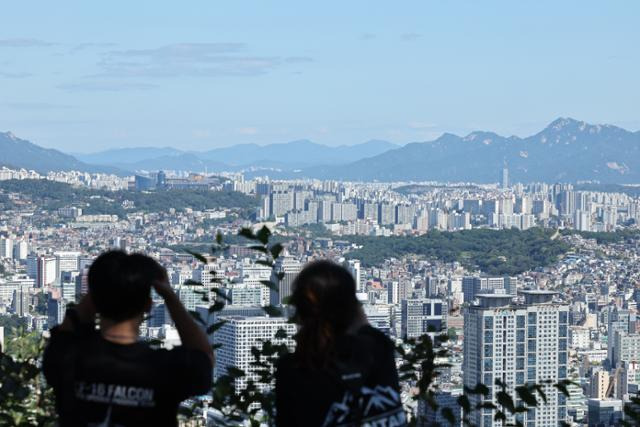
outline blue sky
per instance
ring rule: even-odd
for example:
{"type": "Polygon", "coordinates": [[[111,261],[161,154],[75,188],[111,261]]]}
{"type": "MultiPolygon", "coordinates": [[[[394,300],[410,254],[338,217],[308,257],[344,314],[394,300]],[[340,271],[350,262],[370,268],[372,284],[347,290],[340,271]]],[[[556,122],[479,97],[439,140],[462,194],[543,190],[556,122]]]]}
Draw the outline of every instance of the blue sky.
{"type": "Polygon", "coordinates": [[[95,2],[62,0],[54,2],[8,2],[3,5],[0,33],[0,131],[8,131],[42,145],[72,152],[90,152],[107,148],[133,146],[168,146],[197,150],[250,142],[262,144],[306,138],[329,145],[354,144],[374,138],[400,143],[433,139],[443,132],[463,134],[479,129],[524,136],[537,131],[560,115],[598,123],[612,123],[634,130],[640,129],[640,56],[637,51],[640,44],[640,1],[333,1],[311,2],[289,1],[123,1],[95,2]]]}

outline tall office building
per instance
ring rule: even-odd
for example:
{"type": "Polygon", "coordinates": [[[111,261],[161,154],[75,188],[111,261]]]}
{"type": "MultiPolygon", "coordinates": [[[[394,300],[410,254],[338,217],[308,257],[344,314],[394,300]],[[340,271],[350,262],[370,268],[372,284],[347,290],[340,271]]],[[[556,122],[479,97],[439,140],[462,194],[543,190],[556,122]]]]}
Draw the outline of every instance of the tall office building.
{"type": "Polygon", "coordinates": [[[619,357],[616,353],[615,339],[617,331],[626,333],[629,332],[635,328],[636,316],[629,310],[621,309],[616,306],[609,311],[607,319],[607,331],[608,341],[607,339],[608,348],[607,357],[610,367],[614,368],[619,357]]]}
{"type": "Polygon", "coordinates": [[[295,278],[301,270],[301,264],[293,257],[286,255],[284,255],[276,260],[271,278],[271,281],[277,285],[277,291],[271,290],[270,295],[270,305],[280,305],[284,303],[287,298],[292,294],[292,285],[295,278]],[[282,278],[278,277],[282,274],[282,278]]]}
{"type": "Polygon", "coordinates": [[[505,165],[502,170],[501,179],[501,186],[504,190],[509,188],[509,171],[506,165],[505,165]]]}
{"type": "Polygon", "coordinates": [[[607,392],[609,388],[611,379],[608,371],[601,370],[595,372],[592,376],[590,382],[590,397],[597,399],[605,399],[607,396],[607,392]]]}
{"type": "Polygon", "coordinates": [[[13,258],[13,250],[14,244],[13,240],[9,238],[1,237],[0,240],[0,258],[9,258],[9,259],[13,258]]]}
{"type": "Polygon", "coordinates": [[[214,372],[214,380],[228,373],[228,369],[232,367],[241,369],[248,374],[244,377],[236,380],[236,390],[241,390],[245,388],[249,379],[258,380],[258,376],[254,373],[255,369],[251,364],[253,356],[250,350],[253,346],[260,346],[262,341],[270,340],[275,344],[286,343],[291,350],[294,346],[293,335],[296,331],[296,325],[289,323],[287,318],[281,317],[269,317],[221,316],[220,319],[227,322],[214,333],[213,341],[221,345],[216,351],[216,362],[214,372]],[[286,330],[288,338],[284,339],[275,339],[276,333],[281,329],[286,330]]]}
{"type": "Polygon", "coordinates": [[[76,303],[76,285],[75,281],[77,276],[71,281],[62,281],[60,286],[61,288],[61,295],[64,300],[68,302],[76,303]]]}
{"type": "Polygon", "coordinates": [[[350,260],[346,260],[342,265],[350,272],[353,277],[356,284],[356,292],[364,292],[364,284],[362,283],[361,268],[361,264],[359,260],[352,259],[350,260]]]}
{"type": "Polygon", "coordinates": [[[80,252],[58,251],[53,254],[56,260],[56,281],[60,281],[61,276],[62,272],[67,272],[78,271],[78,261],[80,257],[81,253],[80,252]]]}
{"type": "Polygon", "coordinates": [[[62,323],[64,316],[66,308],[66,302],[61,298],[59,299],[49,298],[47,306],[48,312],[48,328],[51,328],[61,323],[62,323]]]}
{"type": "Polygon", "coordinates": [[[13,257],[14,259],[22,261],[22,260],[26,260],[28,255],[28,246],[27,242],[20,240],[21,241],[14,242],[13,249],[13,257]]]}
{"type": "Polygon", "coordinates": [[[12,304],[13,313],[21,317],[23,317],[29,314],[30,296],[29,289],[31,288],[27,285],[20,285],[14,290],[14,294],[12,304]]]}
{"type": "MultiPolygon", "coordinates": [[[[515,387],[529,383],[541,384],[547,397],[547,403],[524,413],[509,417],[508,422],[521,421],[526,427],[556,427],[566,419],[566,397],[552,385],[567,378],[567,330],[569,306],[553,301],[554,291],[521,291],[524,296],[525,304],[511,304],[512,297],[508,295],[490,294],[478,294],[479,304],[468,306],[464,313],[464,345],[463,374],[464,386],[472,388],[481,383],[490,387],[490,394],[486,397],[479,395],[469,395],[472,407],[483,401],[497,403],[495,394],[501,390],[494,384],[497,378],[507,385],[507,392],[515,397],[515,387]]],[[[481,427],[494,426],[494,410],[482,409],[471,414],[471,424],[481,427]]]]}
{"type": "Polygon", "coordinates": [[[416,338],[426,334],[434,336],[439,334],[446,328],[447,308],[447,304],[442,299],[432,298],[412,298],[402,300],[401,311],[401,333],[403,339],[416,338]]]}
{"type": "Polygon", "coordinates": [[[55,283],[56,279],[57,265],[55,257],[46,255],[38,256],[36,262],[36,287],[43,288],[55,283]]]}
{"type": "Polygon", "coordinates": [[[458,402],[458,398],[463,394],[462,388],[435,390],[433,398],[438,408],[436,412],[426,401],[422,400],[418,401],[418,415],[419,420],[417,425],[421,427],[440,426],[453,426],[458,427],[462,426],[462,408],[458,402]],[[448,408],[454,416],[454,421],[452,425],[449,420],[442,415],[442,409],[448,408]]]}
{"type": "Polygon", "coordinates": [[[463,302],[472,302],[475,298],[477,294],[496,293],[506,293],[505,286],[505,278],[501,277],[489,277],[465,276],[462,280],[463,302]]]}
{"type": "Polygon", "coordinates": [[[640,334],[636,333],[630,333],[623,331],[615,331],[610,337],[609,339],[613,340],[612,360],[610,358],[611,368],[617,368],[621,367],[623,363],[637,362],[640,361],[640,334]]]}

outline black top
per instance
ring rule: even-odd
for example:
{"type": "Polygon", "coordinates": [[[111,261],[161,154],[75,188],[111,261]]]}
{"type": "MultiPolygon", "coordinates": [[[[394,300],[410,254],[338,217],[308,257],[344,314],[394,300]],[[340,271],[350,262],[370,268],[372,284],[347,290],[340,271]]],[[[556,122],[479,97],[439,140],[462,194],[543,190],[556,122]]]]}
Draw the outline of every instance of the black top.
{"type": "Polygon", "coordinates": [[[205,394],[210,390],[212,378],[212,365],[208,356],[202,351],[188,349],[180,346],[171,350],[150,348],[148,344],[136,343],[127,345],[117,344],[106,340],[96,331],[77,333],[61,331],[55,328],[51,330],[51,338],[44,355],[43,368],[46,379],[53,388],[56,396],[56,406],[61,426],[139,426],[143,425],[166,426],[177,426],[177,411],[179,403],[188,397],[205,394]]]}
{"type": "Polygon", "coordinates": [[[329,368],[321,370],[308,368],[300,364],[295,354],[286,355],[279,360],[276,373],[276,413],[278,427],[301,426],[315,427],[375,425],[394,426],[406,426],[406,420],[399,394],[398,376],[395,364],[393,343],[381,332],[368,325],[363,327],[355,334],[342,337],[336,344],[336,359],[329,368]]]}

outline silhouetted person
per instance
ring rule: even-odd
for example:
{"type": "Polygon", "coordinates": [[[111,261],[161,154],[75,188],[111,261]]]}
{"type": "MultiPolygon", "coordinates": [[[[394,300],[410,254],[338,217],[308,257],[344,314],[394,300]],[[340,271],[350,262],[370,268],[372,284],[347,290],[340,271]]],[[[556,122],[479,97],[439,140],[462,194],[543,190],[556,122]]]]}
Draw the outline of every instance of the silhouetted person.
{"type": "Polygon", "coordinates": [[[300,329],[295,337],[296,343],[295,352],[280,358],[276,373],[276,422],[278,427],[301,426],[356,426],[367,425],[404,426],[406,422],[399,394],[398,376],[395,365],[393,343],[382,333],[369,325],[356,295],[356,284],[350,273],[342,267],[329,261],[318,261],[309,265],[302,270],[294,282],[290,303],[295,307],[295,320],[300,329]]]}
{"type": "Polygon", "coordinates": [[[120,250],[102,253],[91,265],[88,276],[89,292],[74,309],[68,309],[63,323],[51,330],[51,338],[44,355],[43,368],[47,381],[54,389],[60,426],[156,426],[177,425],[177,411],[179,403],[189,397],[207,393],[211,387],[213,360],[213,354],[205,333],[193,320],[171,288],[165,270],[154,259],[138,254],[128,255],[120,250]],[[182,345],[171,350],[153,349],[146,343],[139,341],[139,328],[145,314],[151,310],[151,287],[162,297],[179,333],[182,345]],[[99,316],[99,331],[95,326],[96,312],[99,316]]]}

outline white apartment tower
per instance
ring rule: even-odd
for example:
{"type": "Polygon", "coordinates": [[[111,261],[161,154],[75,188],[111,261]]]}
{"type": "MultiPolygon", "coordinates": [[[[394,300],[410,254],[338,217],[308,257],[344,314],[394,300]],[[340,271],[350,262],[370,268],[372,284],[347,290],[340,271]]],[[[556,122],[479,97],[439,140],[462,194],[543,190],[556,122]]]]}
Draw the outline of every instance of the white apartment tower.
{"type": "MultiPolygon", "coordinates": [[[[552,385],[567,378],[567,343],[568,305],[553,302],[554,291],[521,291],[525,299],[524,304],[512,304],[512,296],[496,294],[478,294],[479,304],[466,307],[464,317],[464,349],[463,370],[464,385],[473,388],[481,382],[490,388],[490,396],[470,395],[472,408],[483,400],[496,403],[495,394],[501,390],[494,384],[497,378],[507,385],[507,392],[512,396],[516,396],[515,387],[528,383],[541,384],[549,379],[553,383],[543,385],[548,402],[512,418],[508,422],[520,421],[526,427],[556,427],[566,418],[566,398],[552,385]]],[[[471,414],[471,423],[480,427],[494,426],[494,410],[483,409],[471,414]]]]}
{"type": "Polygon", "coordinates": [[[248,375],[236,381],[236,390],[241,390],[246,387],[248,379],[258,380],[258,376],[251,372],[255,369],[250,365],[253,359],[251,347],[260,347],[263,341],[270,340],[274,344],[286,343],[288,347],[292,350],[294,346],[293,335],[296,331],[296,325],[289,323],[286,317],[274,317],[258,316],[254,317],[236,316],[221,316],[220,319],[227,322],[214,334],[213,341],[222,345],[216,351],[216,363],[214,371],[214,380],[228,373],[229,368],[234,367],[242,370],[248,375]],[[275,338],[276,334],[281,329],[286,330],[288,338],[275,338]]]}

